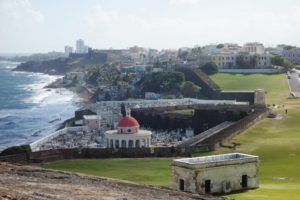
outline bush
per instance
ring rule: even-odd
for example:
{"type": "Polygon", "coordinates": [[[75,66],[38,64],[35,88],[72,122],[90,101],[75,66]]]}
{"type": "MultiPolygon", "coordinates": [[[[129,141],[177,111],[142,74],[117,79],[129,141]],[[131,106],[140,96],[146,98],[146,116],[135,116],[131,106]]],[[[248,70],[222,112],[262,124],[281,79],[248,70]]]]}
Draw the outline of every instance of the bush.
{"type": "Polygon", "coordinates": [[[201,88],[192,82],[188,81],[187,81],[183,83],[181,87],[181,93],[185,96],[183,97],[197,98],[200,93],[201,88]]]}
{"type": "Polygon", "coordinates": [[[149,74],[144,77],[137,83],[137,87],[143,92],[151,92],[169,94],[173,94],[178,93],[179,89],[180,91],[180,86],[185,79],[183,73],[179,72],[154,72],[150,74],[149,74]]]}
{"type": "Polygon", "coordinates": [[[16,146],[10,147],[4,150],[0,153],[0,156],[12,155],[17,154],[25,153],[29,153],[31,152],[31,148],[30,145],[22,145],[20,146],[16,146]]]}
{"type": "Polygon", "coordinates": [[[205,73],[208,75],[212,75],[216,73],[218,73],[218,67],[215,63],[211,62],[204,64],[200,69],[205,73]]]}

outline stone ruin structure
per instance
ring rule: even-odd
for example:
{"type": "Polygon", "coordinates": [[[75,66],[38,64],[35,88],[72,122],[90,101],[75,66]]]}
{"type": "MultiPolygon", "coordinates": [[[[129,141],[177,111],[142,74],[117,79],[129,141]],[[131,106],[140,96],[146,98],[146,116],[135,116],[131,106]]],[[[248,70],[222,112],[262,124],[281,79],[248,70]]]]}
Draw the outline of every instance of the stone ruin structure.
{"type": "Polygon", "coordinates": [[[173,189],[176,190],[202,194],[215,193],[228,193],[241,190],[254,189],[259,187],[259,160],[257,156],[239,153],[232,153],[230,154],[224,154],[211,156],[188,158],[178,159],[174,160],[172,165],[173,181],[173,189]]]}

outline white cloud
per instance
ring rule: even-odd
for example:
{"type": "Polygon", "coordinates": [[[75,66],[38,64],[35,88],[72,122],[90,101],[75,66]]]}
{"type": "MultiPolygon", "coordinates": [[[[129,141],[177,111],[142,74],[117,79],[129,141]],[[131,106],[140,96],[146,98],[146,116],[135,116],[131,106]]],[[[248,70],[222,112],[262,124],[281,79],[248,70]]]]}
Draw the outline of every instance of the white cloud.
{"type": "Polygon", "coordinates": [[[16,22],[20,23],[25,22],[33,22],[41,24],[44,23],[44,17],[42,13],[38,10],[34,9],[29,0],[1,0],[0,3],[0,20],[1,24],[7,24],[16,22]]]}
{"type": "Polygon", "coordinates": [[[109,10],[103,9],[103,7],[99,5],[96,5],[89,14],[90,15],[84,17],[84,21],[87,27],[83,29],[88,31],[86,37],[94,38],[97,37],[93,42],[97,43],[103,47],[103,44],[105,47],[118,46],[127,47],[131,45],[137,44],[138,45],[153,46],[153,44],[163,47],[162,39],[165,42],[174,36],[183,32],[186,23],[183,19],[174,17],[168,17],[154,16],[147,18],[147,17],[129,13],[123,13],[119,11],[115,10],[109,10]]]}
{"type": "Polygon", "coordinates": [[[120,29],[123,28],[132,29],[147,28],[148,26],[147,22],[143,19],[131,14],[121,14],[115,10],[105,10],[99,5],[98,5],[93,8],[91,13],[87,16],[84,19],[90,29],[93,31],[97,28],[101,28],[112,29],[119,27],[120,29]]]}

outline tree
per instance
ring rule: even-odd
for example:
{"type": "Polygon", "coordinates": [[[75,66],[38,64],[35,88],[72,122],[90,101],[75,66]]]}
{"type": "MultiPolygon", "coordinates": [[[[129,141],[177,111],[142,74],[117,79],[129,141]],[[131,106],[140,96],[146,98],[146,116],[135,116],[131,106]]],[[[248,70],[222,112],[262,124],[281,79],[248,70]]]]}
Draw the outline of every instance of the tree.
{"type": "Polygon", "coordinates": [[[274,65],[281,66],[288,70],[289,68],[290,70],[293,66],[293,64],[287,59],[280,55],[275,55],[275,56],[271,58],[271,64],[274,65]]]}
{"type": "Polygon", "coordinates": [[[91,68],[87,70],[87,76],[86,80],[89,84],[98,85],[104,83],[108,83],[110,84],[118,82],[121,78],[120,73],[114,65],[105,64],[103,65],[98,65],[91,68]]]}
{"type": "Polygon", "coordinates": [[[201,47],[194,47],[195,48],[192,48],[191,52],[193,53],[191,54],[197,55],[201,55],[202,51],[201,47]]]}
{"type": "Polygon", "coordinates": [[[296,46],[286,45],[284,45],[284,49],[286,50],[290,50],[294,48],[296,48],[296,46]]]}
{"type": "Polygon", "coordinates": [[[184,97],[196,98],[199,95],[201,88],[192,82],[188,81],[184,82],[181,86],[181,93],[182,93],[184,97]]]}
{"type": "Polygon", "coordinates": [[[275,55],[275,56],[271,58],[271,63],[272,65],[283,66],[284,62],[284,58],[283,57],[279,55],[275,55]]]}
{"type": "Polygon", "coordinates": [[[155,72],[147,75],[140,80],[137,84],[137,85],[140,89],[143,92],[147,92],[166,93],[175,93],[179,91],[180,90],[180,86],[185,79],[183,73],[179,72],[168,72],[165,71],[161,72],[155,72]]]}
{"type": "Polygon", "coordinates": [[[209,62],[205,64],[201,67],[201,70],[208,75],[210,75],[214,74],[218,72],[218,66],[213,62],[209,62]]]}
{"type": "Polygon", "coordinates": [[[250,68],[254,69],[257,65],[258,61],[258,56],[256,55],[251,55],[249,58],[249,68],[250,68]]]}
{"type": "Polygon", "coordinates": [[[236,64],[237,68],[244,69],[252,69],[256,67],[258,62],[258,57],[259,56],[255,55],[240,54],[236,56],[236,64]]]}
{"type": "Polygon", "coordinates": [[[178,58],[183,59],[181,60],[186,60],[188,55],[188,51],[187,51],[180,49],[178,51],[178,58]]]}
{"type": "Polygon", "coordinates": [[[224,44],[219,44],[215,47],[218,48],[219,48],[219,49],[224,47],[224,44]]]}
{"type": "Polygon", "coordinates": [[[292,69],[294,67],[293,62],[292,64],[289,60],[285,59],[284,60],[283,67],[287,70],[292,69]]]}

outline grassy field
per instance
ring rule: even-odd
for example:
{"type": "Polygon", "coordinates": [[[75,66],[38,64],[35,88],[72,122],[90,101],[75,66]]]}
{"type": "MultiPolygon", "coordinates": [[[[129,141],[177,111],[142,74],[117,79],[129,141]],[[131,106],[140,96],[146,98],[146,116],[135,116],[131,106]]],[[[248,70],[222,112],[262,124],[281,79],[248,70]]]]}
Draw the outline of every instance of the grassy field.
{"type": "MultiPolygon", "coordinates": [[[[278,104],[284,104],[285,108],[274,108],[274,112],[282,114],[283,119],[265,119],[232,140],[241,144],[236,150],[221,148],[211,154],[225,153],[234,151],[248,153],[260,156],[261,163],[260,172],[260,188],[256,190],[252,190],[247,192],[229,195],[227,197],[238,200],[285,200],[300,199],[300,114],[300,100],[287,100],[288,94],[288,89],[287,82],[284,75],[238,75],[218,74],[212,77],[223,89],[234,90],[243,90],[259,88],[265,88],[268,92],[268,102],[278,104]],[[283,114],[286,108],[288,109],[288,115],[283,114]]],[[[128,180],[140,183],[171,187],[171,159],[108,159],[106,160],[83,160],[65,161],[43,165],[47,168],[58,169],[121,179],[128,180]]]]}
{"type": "Polygon", "coordinates": [[[267,92],[267,103],[271,104],[276,103],[282,103],[286,101],[286,99],[289,95],[289,88],[287,82],[286,75],[282,74],[274,75],[267,75],[257,74],[253,75],[231,74],[227,74],[219,73],[210,77],[224,90],[252,90],[260,88],[261,89],[265,89],[267,92]]]}
{"type": "Polygon", "coordinates": [[[155,185],[160,186],[171,187],[171,169],[170,165],[171,163],[171,159],[101,159],[103,160],[95,159],[91,159],[89,160],[68,160],[44,165],[45,168],[57,169],[93,175],[98,176],[107,177],[125,180],[132,181],[137,183],[155,185]]]}

